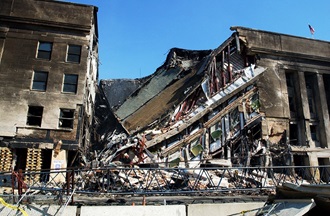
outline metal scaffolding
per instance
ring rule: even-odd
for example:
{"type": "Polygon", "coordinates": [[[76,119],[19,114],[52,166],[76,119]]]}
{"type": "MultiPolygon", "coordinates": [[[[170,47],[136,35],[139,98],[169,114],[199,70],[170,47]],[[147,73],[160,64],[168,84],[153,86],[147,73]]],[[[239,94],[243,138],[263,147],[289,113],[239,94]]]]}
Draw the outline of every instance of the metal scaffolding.
{"type": "Polygon", "coordinates": [[[65,194],[68,196],[74,192],[75,194],[84,193],[89,193],[96,194],[100,193],[121,194],[140,194],[144,195],[151,194],[192,194],[205,193],[209,194],[223,192],[272,190],[283,183],[288,182],[296,184],[329,184],[330,180],[330,166],[320,166],[316,167],[306,166],[280,166],[276,167],[235,167],[231,168],[217,167],[193,168],[150,168],[116,167],[107,167],[94,169],[72,168],[66,170],[36,171],[22,171],[19,179],[10,173],[1,173],[0,176],[11,175],[13,194],[16,189],[19,195],[23,195],[27,190],[31,191],[46,192],[56,194],[65,194]]]}

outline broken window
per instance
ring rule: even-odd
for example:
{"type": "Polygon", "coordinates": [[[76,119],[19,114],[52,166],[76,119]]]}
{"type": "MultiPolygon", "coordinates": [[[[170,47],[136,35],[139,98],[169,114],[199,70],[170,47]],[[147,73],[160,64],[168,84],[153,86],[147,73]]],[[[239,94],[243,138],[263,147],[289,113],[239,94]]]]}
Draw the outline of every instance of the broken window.
{"type": "Polygon", "coordinates": [[[291,73],[286,73],[287,88],[288,94],[289,105],[290,113],[291,118],[293,118],[297,117],[297,103],[296,98],[295,81],[294,73],[290,72],[291,73]]]}
{"type": "Polygon", "coordinates": [[[325,90],[326,97],[326,101],[328,109],[329,117],[330,115],[330,75],[323,75],[323,79],[325,90]]]}
{"type": "Polygon", "coordinates": [[[330,177],[329,179],[330,173],[330,169],[329,167],[330,163],[329,158],[318,158],[318,162],[319,166],[329,166],[327,167],[322,167],[318,168],[320,169],[320,176],[323,182],[324,181],[326,183],[330,183],[330,177]]]}
{"type": "Polygon", "coordinates": [[[318,138],[318,134],[317,125],[312,125],[314,124],[310,125],[311,139],[314,141],[318,141],[319,139],[318,138]]]}
{"type": "Polygon", "coordinates": [[[81,46],[77,45],[68,45],[67,57],[66,61],[69,62],[79,63],[80,62],[81,50],[81,46]]]}
{"type": "Polygon", "coordinates": [[[320,141],[320,135],[318,122],[313,121],[309,123],[310,125],[310,135],[311,139],[314,143],[316,147],[320,147],[323,148],[328,147],[321,142],[320,141]]]}
{"type": "Polygon", "coordinates": [[[169,167],[178,167],[181,160],[182,154],[180,150],[178,151],[177,151],[174,153],[168,156],[167,161],[169,167]]]}
{"type": "Polygon", "coordinates": [[[230,124],[231,136],[232,134],[231,138],[235,137],[239,134],[240,130],[240,114],[237,106],[235,109],[230,112],[230,124]]]}
{"type": "Polygon", "coordinates": [[[72,129],[73,128],[74,114],[74,110],[68,109],[60,109],[59,126],[61,128],[68,128],[72,129]]]}
{"type": "Polygon", "coordinates": [[[303,168],[298,166],[310,166],[310,162],[307,153],[297,153],[293,155],[293,160],[294,164],[292,165],[296,166],[294,169],[296,174],[301,177],[305,179],[311,179],[312,175],[313,176],[310,172],[311,170],[303,168]]]}
{"type": "Polygon", "coordinates": [[[213,153],[220,149],[222,145],[222,121],[218,122],[212,126],[210,128],[210,147],[210,152],[213,153]]]}
{"type": "Polygon", "coordinates": [[[64,77],[63,88],[63,92],[70,93],[76,93],[77,91],[78,75],[70,74],[65,74],[64,77]]]}
{"type": "Polygon", "coordinates": [[[27,117],[27,121],[26,124],[32,126],[41,126],[43,110],[43,107],[39,106],[29,106],[28,111],[27,117]]]}
{"type": "Polygon", "coordinates": [[[49,42],[39,42],[38,47],[37,58],[41,59],[45,59],[50,60],[51,58],[52,47],[53,43],[49,42]]]}
{"type": "Polygon", "coordinates": [[[289,143],[292,145],[298,145],[299,143],[298,136],[299,138],[298,134],[299,134],[298,130],[298,126],[297,123],[293,122],[290,122],[289,133],[289,143]]]}
{"type": "Polygon", "coordinates": [[[35,71],[34,73],[32,86],[32,90],[46,91],[47,84],[48,72],[40,71],[35,71]]]}
{"type": "Polygon", "coordinates": [[[260,105],[259,96],[259,95],[260,94],[257,93],[253,94],[249,99],[251,111],[250,109],[251,114],[253,112],[259,112],[260,105]]]}
{"type": "Polygon", "coordinates": [[[311,74],[305,74],[305,78],[307,94],[309,106],[310,114],[311,118],[317,118],[317,115],[315,103],[315,91],[314,89],[317,84],[315,79],[315,75],[311,74]]]}
{"type": "Polygon", "coordinates": [[[192,155],[190,156],[194,157],[198,157],[201,154],[203,150],[203,145],[202,147],[200,140],[201,142],[201,138],[199,136],[197,139],[193,140],[190,144],[190,151],[192,155]]]}

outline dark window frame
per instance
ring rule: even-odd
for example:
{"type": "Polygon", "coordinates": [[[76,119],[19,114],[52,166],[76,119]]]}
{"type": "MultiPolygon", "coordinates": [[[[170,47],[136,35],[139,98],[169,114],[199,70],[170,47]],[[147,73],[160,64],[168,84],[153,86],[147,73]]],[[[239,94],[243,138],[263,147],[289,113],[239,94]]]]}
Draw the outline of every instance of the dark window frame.
{"type": "Polygon", "coordinates": [[[59,120],[58,127],[61,128],[73,129],[74,119],[75,114],[75,110],[73,109],[60,108],[59,120]]]}
{"type": "Polygon", "coordinates": [[[293,72],[287,72],[285,73],[286,77],[286,81],[288,96],[289,107],[290,113],[290,117],[293,118],[297,118],[298,116],[298,107],[297,103],[298,101],[297,97],[297,93],[295,81],[294,81],[297,75],[293,72]]]}
{"type": "Polygon", "coordinates": [[[63,79],[63,83],[62,92],[65,93],[72,93],[76,94],[77,93],[78,85],[78,80],[79,76],[76,74],[64,74],[63,79]]]}
{"type": "Polygon", "coordinates": [[[32,106],[32,105],[28,107],[28,109],[26,125],[32,126],[36,126],[41,127],[42,122],[43,110],[44,107],[40,106],[32,106]]]}
{"type": "Polygon", "coordinates": [[[51,60],[51,58],[53,47],[53,43],[51,42],[41,41],[40,40],[38,44],[37,55],[37,59],[40,59],[51,60]]]}
{"type": "Polygon", "coordinates": [[[308,126],[310,126],[310,134],[312,141],[317,142],[319,141],[319,127],[317,123],[312,123],[308,126]]]}
{"type": "Polygon", "coordinates": [[[80,63],[82,46],[78,45],[69,44],[67,48],[67,52],[66,61],[72,63],[80,63]]]}
{"type": "Polygon", "coordinates": [[[315,87],[317,86],[316,75],[316,74],[309,73],[305,73],[305,80],[307,95],[308,102],[310,115],[311,119],[317,119],[317,107],[315,99],[316,95],[316,91],[315,87]]]}
{"type": "Polygon", "coordinates": [[[47,89],[48,76],[48,72],[46,71],[39,71],[35,70],[33,74],[33,77],[31,89],[37,91],[46,91],[47,89]]]}

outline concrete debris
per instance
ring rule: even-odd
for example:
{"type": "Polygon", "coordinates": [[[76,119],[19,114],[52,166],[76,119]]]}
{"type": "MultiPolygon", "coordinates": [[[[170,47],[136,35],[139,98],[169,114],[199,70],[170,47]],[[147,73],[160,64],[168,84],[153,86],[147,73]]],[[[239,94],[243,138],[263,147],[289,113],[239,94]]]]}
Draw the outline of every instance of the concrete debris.
{"type": "MultiPolygon", "coordinates": [[[[188,168],[215,167],[269,167],[275,165],[291,165],[291,149],[286,139],[286,132],[285,127],[276,127],[276,123],[270,124],[268,131],[269,135],[267,139],[263,135],[261,123],[265,115],[260,109],[259,89],[256,83],[267,69],[259,65],[256,57],[242,51],[247,42],[238,38],[234,33],[230,38],[216,49],[203,51],[187,50],[175,48],[171,49],[164,64],[157,69],[155,73],[144,79],[137,80],[127,97],[128,91],[121,95],[115,81],[101,81],[106,95],[110,95],[107,90],[110,86],[121,96],[111,95],[109,101],[111,112],[122,127],[110,130],[102,135],[100,140],[104,147],[88,157],[92,168],[114,167],[113,175],[115,180],[114,184],[142,185],[144,173],[136,173],[128,176],[114,170],[121,167],[153,167],[186,169],[185,174],[194,178],[198,177],[197,185],[202,188],[206,188],[215,184],[226,188],[235,187],[231,182],[233,178],[242,179],[240,183],[247,186],[259,184],[255,179],[260,177],[260,182],[268,180],[267,172],[253,171],[247,175],[241,173],[240,169],[225,176],[218,176],[216,172],[210,174],[210,178],[195,173],[188,168]]],[[[96,186],[101,182],[110,181],[83,173],[81,178],[96,186]]],[[[155,178],[155,187],[161,187],[163,178],[174,183],[179,180],[164,172],[159,179],[155,178]]],[[[129,86],[132,80],[119,80],[117,84],[129,86]]],[[[83,187],[89,187],[86,181],[83,187]]]]}

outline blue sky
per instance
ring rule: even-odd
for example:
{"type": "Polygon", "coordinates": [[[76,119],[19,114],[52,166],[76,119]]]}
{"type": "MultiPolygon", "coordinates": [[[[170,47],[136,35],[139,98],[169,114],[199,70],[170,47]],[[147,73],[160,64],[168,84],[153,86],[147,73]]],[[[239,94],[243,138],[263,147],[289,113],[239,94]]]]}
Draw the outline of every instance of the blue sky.
{"type": "Polygon", "coordinates": [[[99,79],[134,78],[144,77],[151,74],[164,63],[168,51],[174,47],[199,50],[216,48],[231,35],[230,26],[242,26],[250,28],[312,38],[308,28],[309,23],[315,28],[314,39],[330,41],[330,0],[318,0],[314,1],[306,0],[257,0],[253,1],[239,0],[234,1],[226,0],[64,0],[70,2],[92,5],[98,6],[99,50],[100,61],[99,74],[99,79]]]}

